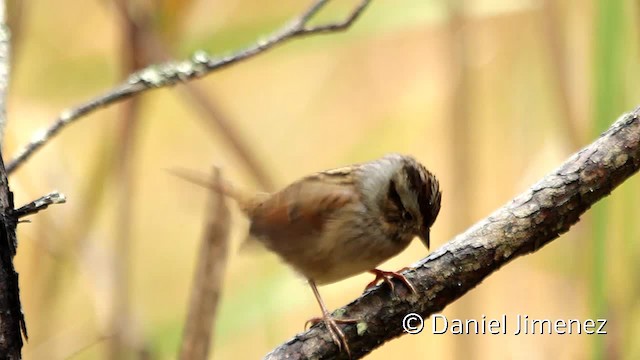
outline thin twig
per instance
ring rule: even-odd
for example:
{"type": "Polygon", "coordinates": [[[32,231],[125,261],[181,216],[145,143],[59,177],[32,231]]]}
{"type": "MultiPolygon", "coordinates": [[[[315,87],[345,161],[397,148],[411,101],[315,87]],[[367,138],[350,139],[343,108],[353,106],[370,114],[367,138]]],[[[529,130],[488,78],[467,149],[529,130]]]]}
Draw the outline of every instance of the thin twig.
{"type": "MultiPolygon", "coordinates": [[[[223,195],[211,189],[209,209],[207,213],[207,224],[198,255],[198,260],[191,293],[191,298],[179,358],[183,360],[203,360],[208,358],[218,301],[220,297],[227,259],[230,225],[230,214],[223,195]]],[[[216,167],[212,179],[212,183],[219,183],[221,179],[220,171],[216,167]]]]}
{"type": "Polygon", "coordinates": [[[289,24],[265,38],[233,54],[217,58],[211,56],[204,51],[198,51],[188,60],[169,62],[149,66],[129,76],[128,80],[105,93],[81,105],[63,111],[50,127],[36,134],[33,138],[14,158],[7,166],[7,173],[11,173],[64,128],[75,120],[99,108],[104,107],[148,90],[172,86],[179,82],[183,82],[202,77],[214,71],[250,58],[296,37],[307,35],[321,34],[344,30],[350,27],[367,6],[371,0],[362,0],[356,9],[343,21],[338,23],[312,27],[306,27],[309,21],[329,0],[321,0],[316,2],[300,16],[296,18],[289,24]]]}
{"type": "MultiPolygon", "coordinates": [[[[265,190],[270,191],[274,189],[274,182],[265,167],[260,161],[256,153],[234,125],[234,121],[219,106],[210,92],[205,92],[196,82],[185,82],[181,88],[183,96],[197,104],[196,108],[202,112],[200,118],[215,134],[220,133],[220,137],[235,151],[244,166],[261,187],[265,190]]],[[[172,53],[153,29],[148,25],[148,19],[141,15],[134,17],[128,15],[131,22],[137,29],[139,36],[143,38],[140,42],[147,50],[147,54],[152,62],[160,62],[172,58],[172,53]]],[[[121,12],[126,12],[126,9],[121,9],[121,12]]]]}
{"type": "MultiPolygon", "coordinates": [[[[589,208],[640,169],[640,106],[631,113],[622,115],[600,138],[571,157],[562,165],[513,200],[438,249],[404,273],[416,288],[419,295],[414,297],[407,291],[394,297],[386,287],[376,287],[336,312],[341,317],[359,320],[357,325],[345,325],[343,329],[354,358],[360,358],[388,340],[405,334],[402,324],[407,314],[414,313],[426,318],[447,306],[476,286],[485,278],[515,258],[534,252],[570,229],[589,208]]],[[[314,359],[345,358],[346,354],[339,351],[323,325],[316,325],[308,331],[297,335],[268,354],[266,359],[314,359]]],[[[411,326],[420,323],[415,319],[411,326]]],[[[628,274],[632,279],[636,274],[628,274]]]]}
{"type": "Polygon", "coordinates": [[[9,85],[10,55],[10,31],[6,23],[6,6],[5,1],[0,1],[0,148],[2,147],[4,140],[4,133],[7,121],[6,116],[6,102],[9,85]]]}
{"type": "Polygon", "coordinates": [[[61,204],[66,202],[66,198],[64,194],[54,191],[39,198],[29,203],[24,205],[18,209],[14,210],[12,214],[16,220],[26,216],[34,214],[42,210],[46,209],[49,205],[56,204],[61,204]]]}
{"type": "MultiPolygon", "coordinates": [[[[294,34],[294,36],[307,35],[305,34],[316,33],[329,32],[342,31],[348,29],[359,17],[364,11],[368,4],[369,4],[370,0],[361,1],[357,7],[346,19],[341,22],[310,27],[305,27],[300,31],[294,34]]],[[[311,13],[311,11],[309,16],[304,18],[307,22],[309,19],[315,12],[311,13]]],[[[323,5],[327,1],[319,1],[323,5]]]]}
{"type": "Polygon", "coordinates": [[[109,335],[101,335],[92,340],[87,342],[81,346],[65,356],[65,360],[69,360],[79,355],[88,350],[94,346],[99,344],[105,341],[110,339],[112,337],[109,335]]]}

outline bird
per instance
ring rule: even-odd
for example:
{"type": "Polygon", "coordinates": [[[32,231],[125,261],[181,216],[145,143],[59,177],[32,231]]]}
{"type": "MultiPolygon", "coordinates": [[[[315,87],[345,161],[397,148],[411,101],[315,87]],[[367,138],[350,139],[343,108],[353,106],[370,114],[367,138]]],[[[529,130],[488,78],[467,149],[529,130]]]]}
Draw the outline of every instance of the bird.
{"type": "Polygon", "coordinates": [[[350,350],[344,334],[337,323],[357,322],[352,319],[334,319],[329,312],[316,286],[330,284],[366,272],[373,273],[377,277],[365,287],[369,289],[382,280],[394,290],[392,279],[400,280],[412,293],[416,293],[415,287],[399,272],[378,270],[376,266],[405,250],[415,237],[419,237],[428,250],[430,243],[430,230],[440,212],[441,192],[439,183],[434,174],[412,156],[392,153],[374,160],[318,172],[301,178],[278,191],[271,193],[240,190],[228,182],[223,181],[213,184],[183,170],[170,172],[186,180],[214,190],[233,199],[249,221],[249,238],[262,244],[307,280],[321,309],[322,317],[311,319],[308,323],[323,322],[340,351],[344,348],[350,358],[350,350]]]}

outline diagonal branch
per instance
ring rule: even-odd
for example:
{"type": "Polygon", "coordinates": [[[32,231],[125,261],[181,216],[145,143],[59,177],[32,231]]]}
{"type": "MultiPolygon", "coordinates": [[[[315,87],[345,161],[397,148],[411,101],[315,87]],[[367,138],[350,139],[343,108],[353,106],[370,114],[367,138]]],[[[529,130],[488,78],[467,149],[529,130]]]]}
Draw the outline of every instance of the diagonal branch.
{"type": "Polygon", "coordinates": [[[143,92],[153,89],[172,86],[179,82],[188,81],[202,77],[212,72],[252,57],[294,38],[301,36],[320,34],[345,30],[359,17],[371,0],[361,0],[360,4],[346,20],[338,23],[312,27],[306,26],[312,17],[327,4],[329,0],[317,0],[312,6],[288,24],[264,39],[260,40],[248,47],[228,56],[218,57],[212,57],[204,51],[197,52],[188,60],[170,62],[149,66],[131,75],[128,80],[103,94],[80,105],[63,111],[49,128],[37,133],[33,138],[6,167],[7,173],[11,173],[69,124],[81,117],[101,108],[143,92]]]}
{"type": "MultiPolygon", "coordinates": [[[[355,359],[359,358],[391,339],[403,335],[402,319],[409,313],[417,313],[424,318],[438,312],[476,286],[486,277],[517,257],[534,252],[558,237],[576,223],[585,211],[640,169],[640,108],[636,108],[633,112],[623,115],[597,140],[574,155],[558,168],[508,203],[413,266],[405,274],[417,288],[419,296],[391,296],[387,287],[379,287],[367,292],[353,302],[338,310],[340,316],[359,320],[358,325],[347,325],[343,329],[355,359]]],[[[286,342],[267,354],[266,359],[306,359],[345,358],[346,354],[340,353],[323,326],[318,325],[286,342]]]]}
{"type": "MultiPolygon", "coordinates": [[[[194,82],[186,82],[181,90],[183,95],[194,103],[197,109],[201,111],[200,119],[205,122],[205,125],[223,138],[240,159],[242,164],[264,190],[271,190],[275,187],[270,175],[247,140],[243,138],[228,115],[220,109],[213,96],[194,82]]],[[[139,13],[136,17],[131,16],[123,5],[116,1],[116,5],[120,7],[120,12],[127,17],[131,25],[135,27],[138,34],[142,39],[141,44],[145,45],[150,59],[154,62],[165,61],[173,57],[170,50],[148,24],[150,19],[143,18],[139,13]]]]}

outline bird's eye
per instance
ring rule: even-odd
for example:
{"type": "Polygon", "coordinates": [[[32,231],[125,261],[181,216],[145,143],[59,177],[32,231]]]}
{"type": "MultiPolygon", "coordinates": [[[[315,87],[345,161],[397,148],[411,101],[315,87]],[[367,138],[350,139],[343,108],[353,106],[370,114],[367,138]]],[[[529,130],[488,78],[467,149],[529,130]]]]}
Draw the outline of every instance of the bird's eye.
{"type": "Polygon", "coordinates": [[[414,220],[414,219],[413,215],[409,212],[407,211],[403,211],[402,216],[405,221],[410,221],[414,220]]]}

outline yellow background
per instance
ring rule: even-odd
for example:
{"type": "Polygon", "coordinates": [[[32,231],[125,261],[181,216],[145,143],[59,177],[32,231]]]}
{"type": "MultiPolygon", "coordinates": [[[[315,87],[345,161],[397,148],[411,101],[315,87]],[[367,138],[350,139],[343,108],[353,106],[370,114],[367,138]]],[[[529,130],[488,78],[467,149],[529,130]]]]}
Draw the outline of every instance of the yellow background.
{"type": "MultiPolygon", "coordinates": [[[[623,0],[622,30],[606,41],[622,40],[620,54],[600,54],[598,4],[593,1],[474,1],[453,12],[446,1],[375,0],[348,32],[299,39],[196,81],[225,113],[278,187],[314,171],[370,160],[389,152],[412,154],[438,176],[443,190],[442,211],[432,230],[431,243],[436,248],[533,184],[606,128],[594,122],[599,90],[616,95],[605,123],[638,104],[638,4],[623,0]],[[599,58],[618,57],[612,75],[622,80],[611,90],[598,82],[599,58]]],[[[16,262],[30,338],[24,349],[25,359],[104,359],[110,340],[109,330],[114,286],[113,263],[121,187],[118,178],[116,155],[121,145],[121,108],[115,106],[96,112],[69,127],[9,178],[18,206],[56,188],[67,195],[68,202],[31,217],[32,223],[19,225],[19,249],[16,262]]],[[[640,355],[640,313],[638,275],[638,180],[634,178],[614,191],[602,216],[606,226],[604,269],[594,276],[593,213],[589,211],[569,233],[532,255],[513,261],[443,312],[449,318],[513,317],[521,313],[533,318],[559,319],[607,317],[609,334],[599,340],[586,335],[472,336],[430,335],[430,331],[394,340],[371,353],[370,359],[405,358],[428,359],[523,359],[613,357],[636,358],[640,355]],[[604,278],[606,314],[595,313],[591,305],[598,275],[604,278]]],[[[141,348],[157,359],[175,359],[181,339],[196,257],[205,219],[206,191],[168,175],[165,169],[183,167],[208,173],[214,163],[222,167],[226,177],[250,190],[261,190],[219,132],[211,129],[194,104],[177,87],[144,93],[132,155],[130,262],[127,274],[131,310],[126,336],[132,359],[141,348]]],[[[15,36],[4,158],[8,161],[38,130],[50,125],[61,111],[103,93],[121,80],[122,22],[109,1],[58,1],[25,2],[15,36]]],[[[302,330],[305,320],[320,314],[310,288],[270,253],[237,251],[248,224],[233,207],[232,245],[213,340],[212,359],[255,359],[302,330]]],[[[279,27],[306,7],[308,1],[200,1],[187,2],[139,3],[138,11],[152,11],[154,27],[182,60],[200,48],[221,56],[248,45],[279,27]]],[[[372,276],[362,275],[319,289],[332,310],[359,296],[372,276]]],[[[427,255],[423,245],[417,240],[404,253],[380,266],[387,270],[399,269],[427,255]]],[[[318,22],[342,19],[355,3],[338,1],[320,14],[318,22]]]]}

